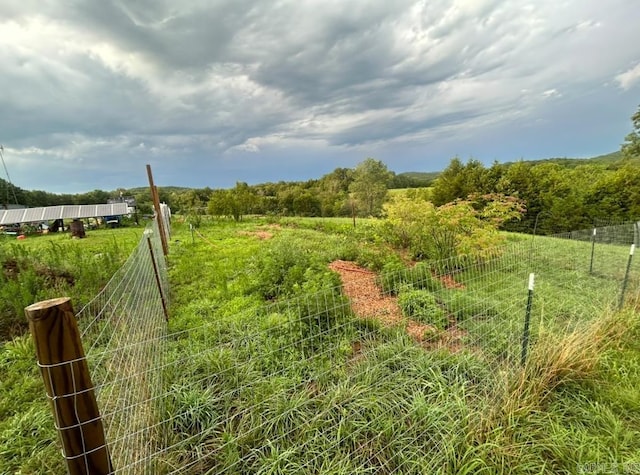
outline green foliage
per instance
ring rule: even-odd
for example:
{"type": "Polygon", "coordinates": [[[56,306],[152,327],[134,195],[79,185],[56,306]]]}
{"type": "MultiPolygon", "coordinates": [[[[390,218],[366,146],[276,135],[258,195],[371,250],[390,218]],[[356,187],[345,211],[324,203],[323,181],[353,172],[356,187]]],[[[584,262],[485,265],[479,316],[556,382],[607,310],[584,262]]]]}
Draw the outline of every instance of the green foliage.
{"type": "Polygon", "coordinates": [[[407,288],[401,290],[398,296],[398,303],[402,310],[404,316],[423,323],[431,325],[440,330],[444,330],[449,322],[447,314],[441,307],[432,293],[424,290],[418,290],[407,288]]]}
{"type": "Polygon", "coordinates": [[[457,321],[464,321],[470,319],[482,319],[491,318],[499,315],[499,310],[490,298],[483,297],[465,290],[449,290],[442,298],[447,311],[456,317],[457,321]]]}
{"type": "Polygon", "coordinates": [[[228,190],[216,190],[211,193],[208,204],[208,213],[217,216],[230,216],[236,221],[241,221],[244,215],[253,213],[257,198],[254,191],[245,182],[237,182],[235,188],[228,190]]]}
{"type": "Polygon", "coordinates": [[[463,256],[473,260],[485,259],[497,254],[504,239],[497,231],[497,226],[504,221],[518,216],[520,210],[516,200],[498,196],[487,197],[483,205],[470,201],[457,201],[436,208],[431,202],[412,200],[406,197],[396,196],[393,201],[385,206],[388,239],[397,246],[411,250],[413,257],[440,261],[463,256]],[[480,208],[475,210],[474,204],[480,208]]]}
{"type": "Polygon", "coordinates": [[[439,176],[436,180],[432,190],[432,197],[433,203],[437,206],[452,202],[460,198],[465,198],[471,194],[476,193],[485,193],[490,191],[485,185],[487,175],[486,170],[481,162],[471,159],[465,165],[457,156],[451,160],[449,165],[439,176]]]}
{"type": "Polygon", "coordinates": [[[312,268],[319,270],[317,264],[313,262],[311,250],[306,242],[288,237],[284,237],[269,243],[256,257],[254,263],[258,278],[257,291],[267,300],[300,292],[305,282],[305,274],[312,268]]]}
{"type": "Polygon", "coordinates": [[[437,291],[443,288],[440,280],[432,274],[433,272],[428,263],[420,262],[412,267],[408,268],[401,262],[392,260],[383,267],[378,282],[382,290],[386,294],[397,295],[401,289],[408,287],[415,289],[421,289],[431,291],[437,291]]]}
{"type": "Polygon", "coordinates": [[[440,172],[403,172],[405,173],[394,174],[389,184],[389,189],[398,189],[430,187],[435,179],[440,175],[440,172]]]}
{"type": "Polygon", "coordinates": [[[87,237],[82,240],[70,240],[68,235],[55,234],[32,237],[23,241],[14,241],[0,244],[0,340],[9,339],[26,331],[26,322],[23,308],[40,300],[65,296],[72,297],[75,306],[80,308],[90,300],[124,262],[132,248],[136,245],[143,228],[132,229],[94,230],[87,233],[87,237]]]}
{"type": "Polygon", "coordinates": [[[622,145],[621,150],[624,159],[640,158],[640,106],[632,117],[633,131],[625,137],[625,141],[622,145]]]}
{"type": "MultiPolygon", "coordinates": [[[[181,470],[197,473],[300,473],[367,474],[380,472],[449,474],[454,473],[575,473],[578,465],[592,462],[617,463],[639,459],[640,422],[637,389],[640,384],[640,324],[632,309],[613,318],[598,314],[594,303],[605,284],[614,295],[619,289],[611,279],[593,276],[577,289],[569,286],[579,271],[557,265],[535,287],[546,324],[525,368],[491,363],[490,355],[507,344],[519,346],[526,289],[524,283],[530,262],[508,249],[500,260],[457,271],[455,278],[465,289],[445,289],[427,262],[408,268],[376,239],[377,227],[353,230],[346,221],[283,220],[280,226],[267,226],[264,220],[245,219],[238,223],[231,221],[203,222],[201,232],[207,238],[191,242],[187,226],[176,225],[170,254],[172,306],[165,357],[159,364],[166,391],[161,398],[165,447],[154,474],[181,470]],[[445,315],[464,308],[458,330],[484,340],[463,341],[457,351],[418,344],[403,331],[352,316],[349,303],[334,286],[336,278],[325,265],[336,257],[358,258],[362,241],[387,275],[396,274],[387,287],[398,292],[407,316],[445,328],[445,315]],[[593,325],[578,325],[574,333],[566,331],[565,310],[579,305],[600,317],[593,325]],[[260,268],[271,264],[282,282],[275,300],[265,307],[263,288],[273,287],[274,280],[260,268]],[[258,239],[257,232],[271,232],[271,239],[258,239]],[[501,272],[480,274],[494,264],[501,272]],[[287,267],[296,268],[289,277],[287,267]]],[[[53,424],[29,339],[19,338],[0,347],[0,473],[64,473],[63,460],[56,445],[53,424]]],[[[536,243],[550,243],[540,267],[549,267],[581,243],[538,237],[536,243]]],[[[26,258],[25,247],[16,247],[13,257],[26,258]]],[[[528,243],[522,236],[513,235],[509,244],[528,243]]],[[[438,330],[444,341],[452,329],[438,330]]],[[[624,258],[629,249],[615,249],[624,258]]]]}
{"type": "Polygon", "coordinates": [[[510,231],[530,232],[536,227],[536,234],[550,234],[591,227],[596,220],[605,218],[619,220],[634,220],[638,213],[636,195],[640,194],[640,183],[637,179],[638,157],[620,158],[620,154],[610,156],[597,157],[592,160],[566,160],[557,159],[537,161],[522,161],[504,164],[495,163],[488,169],[474,159],[465,164],[455,157],[433,186],[431,199],[437,206],[460,199],[466,200],[470,196],[479,196],[498,193],[518,198],[526,206],[526,212],[521,220],[504,222],[501,227],[510,231]]]}
{"type": "Polygon", "coordinates": [[[392,176],[385,164],[372,158],[368,158],[356,166],[354,173],[354,179],[349,188],[352,193],[355,200],[358,214],[362,216],[377,216],[379,215],[388,192],[388,184],[392,176]]]}

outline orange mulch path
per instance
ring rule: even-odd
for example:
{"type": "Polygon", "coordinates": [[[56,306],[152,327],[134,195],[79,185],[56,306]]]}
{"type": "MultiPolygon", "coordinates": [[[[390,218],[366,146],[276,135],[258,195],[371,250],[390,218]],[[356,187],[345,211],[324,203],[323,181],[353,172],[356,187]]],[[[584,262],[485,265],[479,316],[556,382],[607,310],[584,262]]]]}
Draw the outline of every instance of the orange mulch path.
{"type": "MultiPolygon", "coordinates": [[[[424,341],[424,336],[438,330],[434,326],[422,323],[403,317],[396,297],[384,296],[376,281],[376,273],[348,261],[337,260],[329,264],[329,268],[340,275],[344,292],[351,302],[352,309],[357,317],[374,319],[386,326],[393,326],[404,325],[408,334],[428,350],[444,348],[454,353],[466,348],[462,341],[467,333],[458,327],[454,317],[450,317],[450,325],[444,332],[440,332],[437,341],[424,341]]],[[[450,288],[464,289],[464,285],[456,282],[451,278],[450,288]]]]}
{"type": "Polygon", "coordinates": [[[253,236],[259,239],[260,240],[267,240],[272,238],[273,234],[269,232],[265,231],[242,231],[238,233],[239,235],[248,236],[253,236]]]}
{"type": "Polygon", "coordinates": [[[439,279],[442,283],[446,289],[458,289],[463,290],[465,289],[465,285],[461,283],[455,281],[453,277],[450,275],[446,274],[444,275],[438,276],[439,279]]]}
{"type": "Polygon", "coordinates": [[[383,295],[376,282],[376,273],[363,268],[352,262],[338,260],[329,264],[329,268],[340,275],[344,292],[350,300],[354,314],[360,318],[368,318],[377,320],[386,326],[406,325],[406,332],[417,341],[422,341],[426,330],[434,330],[433,326],[417,322],[403,317],[401,310],[397,303],[397,298],[383,295]]]}

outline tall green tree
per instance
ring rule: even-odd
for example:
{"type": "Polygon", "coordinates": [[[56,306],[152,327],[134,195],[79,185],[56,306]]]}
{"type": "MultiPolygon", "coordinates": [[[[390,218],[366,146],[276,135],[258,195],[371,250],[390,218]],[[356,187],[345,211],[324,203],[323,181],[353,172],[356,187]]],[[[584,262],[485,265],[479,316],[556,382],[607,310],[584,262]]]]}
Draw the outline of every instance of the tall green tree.
{"type": "Polygon", "coordinates": [[[622,146],[621,150],[623,157],[628,159],[636,157],[640,157],[640,105],[637,112],[631,117],[634,128],[632,132],[625,137],[625,141],[622,146]]]}
{"type": "MultiPolygon", "coordinates": [[[[480,193],[486,193],[496,191],[489,188],[489,173],[482,163],[475,159],[471,159],[464,165],[459,158],[455,157],[451,161],[449,165],[436,180],[432,192],[433,203],[439,206],[453,201],[457,199],[464,199],[471,194],[480,193]]],[[[498,178],[492,177],[495,182],[498,178]]]]}
{"type": "Polygon", "coordinates": [[[357,208],[358,214],[365,216],[379,216],[388,193],[388,184],[392,177],[391,173],[383,162],[372,158],[368,158],[357,165],[354,171],[354,179],[349,187],[349,191],[353,194],[357,208]]]}

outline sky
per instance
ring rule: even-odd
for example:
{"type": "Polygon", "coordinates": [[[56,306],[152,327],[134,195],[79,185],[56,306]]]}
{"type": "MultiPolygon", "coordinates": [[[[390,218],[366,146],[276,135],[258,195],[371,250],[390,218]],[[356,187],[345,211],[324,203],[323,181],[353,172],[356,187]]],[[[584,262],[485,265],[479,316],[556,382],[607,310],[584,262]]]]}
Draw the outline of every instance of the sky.
{"type": "Polygon", "coordinates": [[[632,127],[630,117],[640,106],[640,2],[636,0],[216,0],[205,1],[171,0],[1,0],[0,13],[0,142],[11,181],[23,189],[70,193],[147,185],[146,164],[152,165],[156,185],[223,188],[244,180],[250,184],[318,178],[340,166],[350,168],[368,157],[379,159],[395,172],[443,170],[454,156],[486,162],[557,157],[589,157],[617,150],[632,127]]]}

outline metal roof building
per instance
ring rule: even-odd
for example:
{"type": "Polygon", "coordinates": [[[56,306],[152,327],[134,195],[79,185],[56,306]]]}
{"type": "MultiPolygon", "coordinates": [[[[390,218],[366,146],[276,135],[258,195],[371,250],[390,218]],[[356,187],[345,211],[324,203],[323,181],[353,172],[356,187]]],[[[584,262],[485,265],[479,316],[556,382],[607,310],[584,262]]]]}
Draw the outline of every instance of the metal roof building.
{"type": "Polygon", "coordinates": [[[129,214],[127,203],[116,203],[114,204],[84,205],[70,205],[46,207],[17,209],[0,210],[0,225],[35,222],[48,221],[60,219],[76,219],[107,216],[117,216],[129,214]]]}

